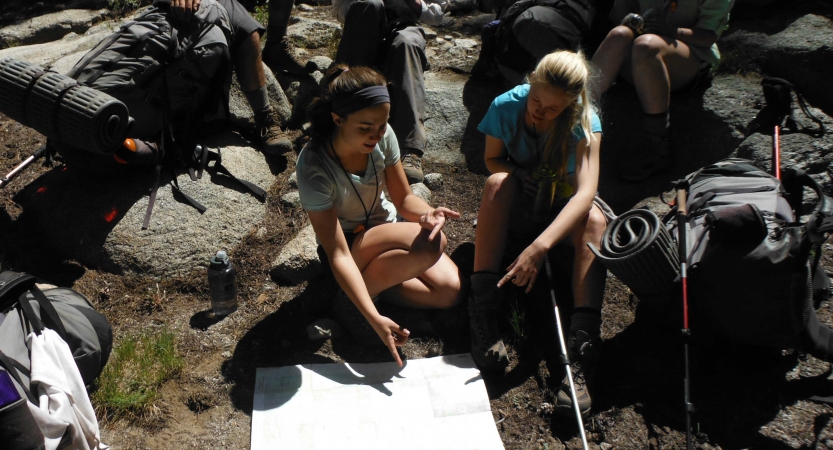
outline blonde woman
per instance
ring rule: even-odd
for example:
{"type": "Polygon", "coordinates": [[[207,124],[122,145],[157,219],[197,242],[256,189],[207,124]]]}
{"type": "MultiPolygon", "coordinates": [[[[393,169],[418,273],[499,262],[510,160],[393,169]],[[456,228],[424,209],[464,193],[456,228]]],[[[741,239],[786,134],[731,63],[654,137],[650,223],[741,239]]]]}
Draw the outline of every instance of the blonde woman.
{"type": "MultiPolygon", "coordinates": [[[[478,216],[475,249],[475,263],[469,305],[471,324],[472,352],[481,369],[503,369],[508,362],[505,348],[497,329],[498,289],[510,282],[529,291],[538,278],[547,252],[559,243],[571,244],[576,249],[573,276],[574,306],[568,338],[580,409],[585,413],[590,409],[590,395],[586,386],[591,377],[600,338],[601,309],[606,272],[587,247],[588,241],[598,245],[607,222],[614,217],[609,207],[597,196],[601,123],[587,95],[588,74],[587,62],[581,53],[558,51],[545,56],[529,77],[529,83],[518,86],[496,98],[477,129],[486,134],[485,164],[492,174],[486,182],[478,216]],[[509,266],[502,276],[501,264],[510,230],[516,235],[526,236],[532,241],[509,266]],[[540,187],[548,190],[555,183],[555,199],[550,204],[548,195],[537,196],[540,187]],[[541,198],[546,199],[542,211],[541,198]]],[[[557,408],[569,415],[572,407],[566,379],[557,397],[557,408]]]]}

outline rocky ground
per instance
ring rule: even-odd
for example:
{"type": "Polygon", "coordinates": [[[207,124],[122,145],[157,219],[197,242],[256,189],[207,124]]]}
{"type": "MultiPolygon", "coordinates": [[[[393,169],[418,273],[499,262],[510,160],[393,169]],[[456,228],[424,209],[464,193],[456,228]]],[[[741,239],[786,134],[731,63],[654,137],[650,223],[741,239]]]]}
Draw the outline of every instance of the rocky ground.
{"type": "MultiPolygon", "coordinates": [[[[304,299],[333,295],[336,285],[319,260],[291,179],[296,154],[265,159],[248,141],[249,114],[239,95],[232,97],[236,131],[213,138],[209,145],[221,147],[229,168],[269,188],[267,202],[260,203],[216,173],[196,184],[181,176],[185,191],[210,204],[202,217],[162,187],[150,231],[138,227],[146,203],[147,177],[94,181],[72,171],[33,167],[0,192],[0,265],[5,269],[28,271],[59,285],[72,286],[87,295],[112,322],[116,339],[141,329],[174,330],[187,367],[182,376],[165,384],[154,410],[143,421],[109,420],[103,424],[103,438],[115,448],[246,448],[249,442],[254,374],[257,367],[311,363],[388,361],[387,351],[363,347],[347,337],[324,339],[308,333],[308,325],[325,318],[303,310],[304,299]],[[239,273],[240,310],[220,322],[210,318],[205,266],[212,252],[227,247],[239,273]],[[100,219],[115,210],[115,220],[100,219]]],[[[690,94],[673,97],[671,113],[677,159],[671,171],[639,185],[623,185],[614,173],[638,138],[638,104],[632,88],[616,85],[603,100],[602,195],[619,213],[643,204],[659,212],[665,207],[655,197],[672,180],[728,155],[744,155],[768,167],[770,131],[757,128],[764,103],[759,84],[762,73],[786,77],[798,86],[828,129],[833,126],[830,81],[833,31],[831,5],[820,1],[783,1],[764,7],[739,5],[721,42],[726,61],[713,81],[690,94]]],[[[752,348],[722,343],[693,346],[691,394],[696,407],[697,448],[741,448],[796,449],[833,447],[833,408],[808,400],[813,395],[831,395],[830,364],[800,353],[752,348]]],[[[674,325],[656,323],[625,286],[611,276],[605,298],[602,353],[588,437],[597,448],[682,448],[686,436],[682,402],[682,350],[674,325]]],[[[465,270],[471,270],[476,212],[485,176],[482,163],[483,137],[475,130],[491,99],[506,89],[498,81],[470,79],[469,72],[480,50],[479,29],[493,17],[472,8],[476,3],[459,0],[442,25],[426,30],[431,71],[427,75],[426,124],[430,137],[425,166],[434,179],[417,188],[435,204],[461,211],[462,218],[446,226],[451,256],[465,270]]],[[[504,375],[485,376],[496,424],[507,449],[579,448],[574,420],[553,415],[551,404],[561,379],[546,288],[541,282],[531,295],[507,291],[503,333],[510,345],[511,365],[504,375]],[[513,306],[523,315],[512,327],[513,306]]],[[[65,30],[59,37],[38,38],[28,18],[63,8],[49,4],[36,6],[0,7],[0,38],[7,48],[0,53],[65,70],[115,26],[107,11],[61,12],[44,28],[65,30]]],[[[437,313],[387,308],[385,312],[410,329],[413,337],[401,351],[407,359],[459,353],[469,350],[465,306],[437,313]]],[[[289,33],[301,55],[323,68],[328,65],[339,28],[327,5],[298,4],[289,33]]],[[[809,170],[833,193],[828,176],[833,149],[830,134],[786,131],[782,139],[785,163],[809,170]]],[[[316,80],[279,74],[269,82],[273,102],[292,126],[298,151],[302,145],[303,106],[315,90],[316,80]]],[[[44,136],[0,115],[0,167],[8,171],[45,141],[44,136]]],[[[556,280],[560,298],[568,298],[567,279],[556,280]]],[[[818,311],[831,324],[830,303],[818,311]]],[[[813,124],[796,113],[797,122],[813,129],[813,124]]],[[[831,271],[830,245],[823,264],[831,271]]]]}

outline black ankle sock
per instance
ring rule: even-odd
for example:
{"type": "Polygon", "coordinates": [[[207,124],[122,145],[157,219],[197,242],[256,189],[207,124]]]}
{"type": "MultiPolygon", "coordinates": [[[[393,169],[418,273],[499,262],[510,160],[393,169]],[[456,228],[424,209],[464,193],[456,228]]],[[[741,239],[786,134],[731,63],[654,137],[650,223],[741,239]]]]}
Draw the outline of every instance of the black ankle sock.
{"type": "Polygon", "coordinates": [[[650,135],[667,138],[670,133],[670,117],[667,111],[655,114],[649,114],[645,113],[643,117],[643,125],[646,132],[650,135]]]}
{"type": "Polygon", "coordinates": [[[600,310],[588,307],[579,307],[574,309],[571,315],[570,331],[573,333],[580,330],[586,332],[591,337],[596,337],[600,336],[601,318],[601,312],[600,310]]]}
{"type": "Polygon", "coordinates": [[[473,294],[480,295],[488,293],[492,290],[497,289],[497,283],[500,279],[500,275],[496,273],[488,271],[476,271],[471,276],[471,289],[473,294]]]}

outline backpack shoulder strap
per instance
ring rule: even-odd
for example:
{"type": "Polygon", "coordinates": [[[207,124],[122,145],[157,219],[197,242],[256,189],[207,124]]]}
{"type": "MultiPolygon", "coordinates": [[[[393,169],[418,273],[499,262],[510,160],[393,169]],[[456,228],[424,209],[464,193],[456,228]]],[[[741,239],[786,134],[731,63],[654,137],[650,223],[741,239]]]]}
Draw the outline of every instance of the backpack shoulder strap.
{"type": "Polygon", "coordinates": [[[33,404],[38,405],[38,400],[27,385],[23,383],[18,372],[18,370],[21,364],[16,362],[0,351],[0,367],[6,370],[9,374],[25,392],[29,401],[33,404]]]}
{"type": "Polygon", "coordinates": [[[31,287],[35,285],[36,281],[35,277],[24,273],[9,271],[3,271],[0,275],[0,311],[5,311],[11,308],[17,301],[20,293],[24,293],[31,287]]]}

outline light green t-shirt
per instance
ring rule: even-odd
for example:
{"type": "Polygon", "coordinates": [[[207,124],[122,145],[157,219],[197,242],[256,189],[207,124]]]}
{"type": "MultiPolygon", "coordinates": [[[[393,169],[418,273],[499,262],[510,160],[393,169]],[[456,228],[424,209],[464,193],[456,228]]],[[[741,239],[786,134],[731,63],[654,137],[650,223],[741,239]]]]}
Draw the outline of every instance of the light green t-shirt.
{"type": "MultiPolygon", "coordinates": [[[[729,14],[735,0],[676,0],[676,6],[673,12],[669,10],[667,18],[669,24],[681,28],[698,28],[713,31],[719,36],[728,28],[729,14]]],[[[648,9],[655,8],[661,9],[673,0],[616,0],[614,7],[609,15],[614,24],[619,24],[628,13],[644,14],[648,9]],[[638,3],[639,11],[631,11],[632,5],[638,3]]],[[[720,59],[720,54],[716,43],[709,48],[701,47],[690,47],[699,59],[716,67],[720,59]]]]}
{"type": "Polygon", "coordinates": [[[365,223],[365,209],[369,210],[368,227],[396,221],[397,213],[393,204],[387,200],[383,192],[386,185],[385,168],[398,162],[400,158],[398,142],[391,126],[388,125],[384,136],[369,155],[367,168],[361,176],[345,172],[339,164],[329,155],[321,144],[314,141],[307,143],[299,155],[296,165],[296,173],[301,204],[307,211],[323,211],[331,208],[335,208],[342,229],[347,232],[351,232],[360,224],[365,223]],[[356,196],[357,191],[360,197],[356,196]]]}

